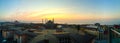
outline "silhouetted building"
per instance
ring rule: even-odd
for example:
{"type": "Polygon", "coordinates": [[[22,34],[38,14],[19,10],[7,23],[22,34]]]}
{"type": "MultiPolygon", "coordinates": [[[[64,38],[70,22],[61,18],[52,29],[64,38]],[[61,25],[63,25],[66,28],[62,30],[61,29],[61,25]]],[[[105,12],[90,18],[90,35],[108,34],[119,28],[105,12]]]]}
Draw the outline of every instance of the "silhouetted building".
{"type": "Polygon", "coordinates": [[[45,25],[46,29],[54,29],[55,26],[54,21],[50,20],[48,21],[47,21],[45,25]]]}

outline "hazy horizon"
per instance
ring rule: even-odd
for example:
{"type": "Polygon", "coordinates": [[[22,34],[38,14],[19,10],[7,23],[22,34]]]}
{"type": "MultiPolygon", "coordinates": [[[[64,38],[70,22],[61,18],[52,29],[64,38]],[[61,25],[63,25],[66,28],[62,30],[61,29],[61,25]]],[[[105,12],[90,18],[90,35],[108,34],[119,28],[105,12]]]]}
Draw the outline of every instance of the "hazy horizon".
{"type": "Polygon", "coordinates": [[[79,24],[83,23],[84,25],[84,23],[87,24],[87,23],[89,24],[94,23],[109,24],[120,24],[120,12],[119,14],[120,10],[120,1],[118,0],[0,0],[0,22],[7,21],[12,21],[17,20],[23,22],[41,22],[41,20],[46,18],[48,19],[52,19],[54,18],[56,23],[68,23],[68,24],[72,23],[79,24]]]}

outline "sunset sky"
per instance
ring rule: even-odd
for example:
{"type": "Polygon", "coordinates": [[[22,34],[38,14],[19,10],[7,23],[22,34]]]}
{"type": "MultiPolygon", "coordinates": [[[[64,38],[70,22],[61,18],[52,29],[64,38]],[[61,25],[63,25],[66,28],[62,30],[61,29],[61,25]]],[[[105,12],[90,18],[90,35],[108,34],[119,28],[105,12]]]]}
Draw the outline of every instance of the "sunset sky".
{"type": "Polygon", "coordinates": [[[90,23],[94,23],[98,22],[102,24],[120,24],[120,0],[0,0],[0,22],[7,21],[12,21],[17,20],[23,22],[41,22],[41,20],[47,18],[47,19],[51,19],[54,18],[56,23],[70,23],[79,24],[86,23],[84,24],[90,23]]]}

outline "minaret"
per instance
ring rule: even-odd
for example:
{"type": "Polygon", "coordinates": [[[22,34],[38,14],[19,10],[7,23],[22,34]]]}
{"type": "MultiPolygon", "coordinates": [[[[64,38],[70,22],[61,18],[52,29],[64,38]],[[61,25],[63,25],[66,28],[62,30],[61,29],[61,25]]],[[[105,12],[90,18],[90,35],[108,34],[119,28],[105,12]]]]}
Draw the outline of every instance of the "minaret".
{"type": "Polygon", "coordinates": [[[42,24],[44,24],[43,18],[42,20],[42,24]]]}
{"type": "Polygon", "coordinates": [[[47,22],[47,18],[45,18],[45,24],[47,22]]]}
{"type": "Polygon", "coordinates": [[[54,17],[52,20],[54,24],[54,17]]]}

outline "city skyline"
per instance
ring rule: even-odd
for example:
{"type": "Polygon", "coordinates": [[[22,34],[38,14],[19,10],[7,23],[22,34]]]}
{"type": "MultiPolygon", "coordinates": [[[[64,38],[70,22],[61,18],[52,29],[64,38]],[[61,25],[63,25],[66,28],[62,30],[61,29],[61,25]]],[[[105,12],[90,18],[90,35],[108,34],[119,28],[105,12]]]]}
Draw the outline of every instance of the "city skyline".
{"type": "Polygon", "coordinates": [[[12,21],[16,20],[26,22],[41,22],[42,19],[46,19],[44,18],[50,19],[54,18],[55,20],[55,22],[60,23],[74,23],[76,24],[87,23],[85,24],[90,23],[94,23],[98,22],[104,24],[120,24],[120,16],[119,18],[120,14],[119,16],[120,12],[119,14],[120,10],[119,12],[120,8],[119,10],[120,4],[119,6],[120,2],[119,4],[120,1],[118,0],[0,0],[0,7],[1,5],[0,10],[1,8],[0,13],[0,21],[12,21]]]}

